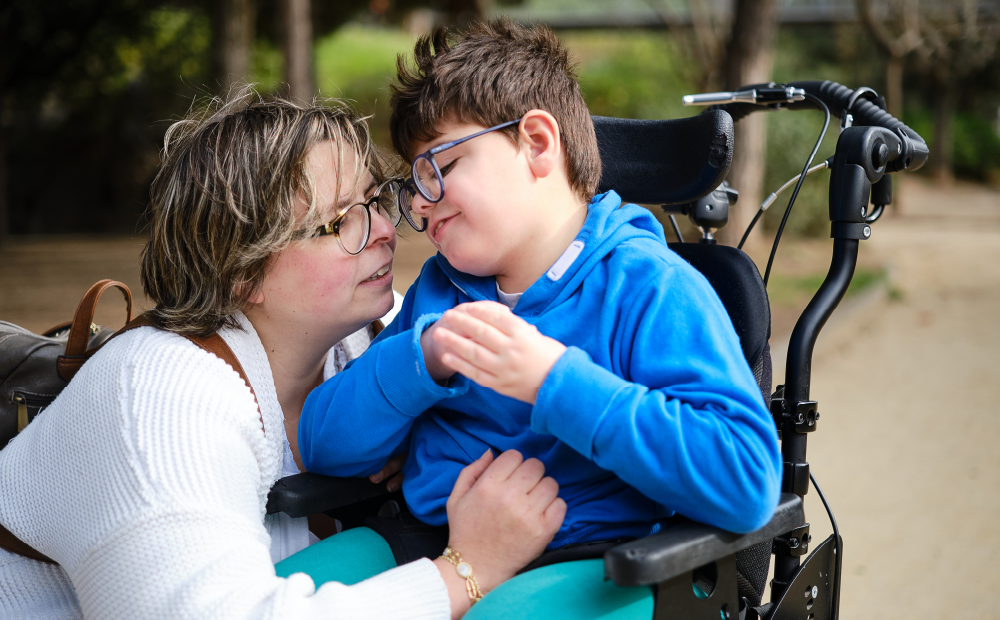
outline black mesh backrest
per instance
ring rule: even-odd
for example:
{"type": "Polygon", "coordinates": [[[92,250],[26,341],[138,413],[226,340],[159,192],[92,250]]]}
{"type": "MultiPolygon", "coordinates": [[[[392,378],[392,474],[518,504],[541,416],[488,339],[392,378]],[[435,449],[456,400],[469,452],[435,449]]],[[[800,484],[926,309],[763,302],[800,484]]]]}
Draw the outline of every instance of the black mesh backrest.
{"type": "Polygon", "coordinates": [[[729,315],[740,341],[743,353],[751,369],[755,369],[761,360],[770,335],[770,309],[766,290],[755,263],[742,251],[729,246],[694,243],[672,243],[668,246],[704,275],[715,290],[729,315]]]}
{"type": "Polygon", "coordinates": [[[689,203],[702,197],[718,187],[727,175],[732,161],[733,141],[733,120],[727,112],[711,111],[692,117],[673,120],[640,120],[593,116],[602,163],[602,174],[598,191],[616,190],[624,201],[652,205],[689,203]]]}

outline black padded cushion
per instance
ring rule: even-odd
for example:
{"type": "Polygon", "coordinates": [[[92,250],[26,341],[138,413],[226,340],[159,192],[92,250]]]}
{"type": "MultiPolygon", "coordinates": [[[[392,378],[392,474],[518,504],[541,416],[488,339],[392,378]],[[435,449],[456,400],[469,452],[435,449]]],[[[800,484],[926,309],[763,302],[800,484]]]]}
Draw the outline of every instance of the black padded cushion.
{"type": "Polygon", "coordinates": [[[733,120],[725,111],[712,111],[688,118],[672,120],[639,120],[592,116],[603,166],[598,191],[603,192],[613,189],[627,202],[654,205],[674,205],[692,202],[706,195],[718,187],[727,175],[732,161],[733,145],[733,120]]]}
{"type": "Polygon", "coordinates": [[[770,309],[766,290],[755,263],[742,251],[729,246],[695,243],[670,243],[669,247],[688,262],[707,278],[722,302],[739,337],[743,353],[750,367],[755,368],[760,361],[770,335],[770,309]]]}

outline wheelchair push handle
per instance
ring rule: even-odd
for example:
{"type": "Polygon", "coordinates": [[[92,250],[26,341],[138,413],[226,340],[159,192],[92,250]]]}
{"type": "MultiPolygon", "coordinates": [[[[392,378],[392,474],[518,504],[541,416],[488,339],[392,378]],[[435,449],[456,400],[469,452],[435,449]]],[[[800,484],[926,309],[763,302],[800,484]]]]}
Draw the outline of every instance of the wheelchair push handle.
{"type": "Polygon", "coordinates": [[[806,94],[816,97],[828,106],[832,115],[841,119],[850,118],[843,126],[867,126],[884,128],[895,134],[901,143],[900,152],[889,162],[886,171],[917,170],[926,163],[929,152],[926,142],[919,134],[884,110],[884,101],[869,88],[851,89],[833,81],[801,81],[784,84],[769,83],[749,85],[733,92],[710,93],[684,96],[683,101],[685,105],[709,105],[711,110],[725,110],[737,121],[756,111],[784,108],[792,110],[803,109],[814,109],[815,104],[807,100],[806,94]]]}

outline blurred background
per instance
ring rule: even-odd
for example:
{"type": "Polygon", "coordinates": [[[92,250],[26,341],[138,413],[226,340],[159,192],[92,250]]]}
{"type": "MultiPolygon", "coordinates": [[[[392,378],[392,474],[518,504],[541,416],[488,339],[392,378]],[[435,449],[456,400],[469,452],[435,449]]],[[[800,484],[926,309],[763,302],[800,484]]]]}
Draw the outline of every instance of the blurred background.
{"type": "MultiPolygon", "coordinates": [[[[224,93],[232,83],[247,81],[305,99],[315,93],[352,99],[360,110],[371,114],[377,141],[387,145],[387,86],[397,55],[411,49],[414,39],[437,25],[456,25],[486,15],[504,12],[522,21],[541,21],[556,28],[579,62],[580,82],[594,114],[640,118],[671,118],[698,113],[680,106],[680,95],[770,80],[830,79],[853,87],[866,84],[886,96],[891,112],[926,137],[935,158],[923,173],[940,181],[956,177],[1000,186],[1000,64],[997,53],[997,0],[488,0],[65,0],[58,1],[6,0],[0,10],[0,238],[23,235],[139,232],[163,134],[171,122],[184,114],[195,97],[224,93]]],[[[796,174],[822,119],[818,114],[756,115],[739,125],[739,159],[729,181],[751,199],[796,174]]],[[[807,184],[791,228],[796,234],[826,234],[821,184],[807,184]]],[[[743,230],[745,204],[759,204],[759,199],[741,201],[729,230],[743,230]]],[[[836,131],[829,133],[827,150],[835,145],[836,131]]],[[[764,226],[775,227],[776,209],[764,226]]]]}
{"type": "MultiPolygon", "coordinates": [[[[810,460],[838,516],[845,540],[844,617],[997,618],[990,592],[1000,574],[994,559],[1000,551],[1000,452],[1000,419],[993,413],[1000,396],[1000,94],[1000,0],[93,0],[4,0],[0,5],[0,318],[39,331],[68,319],[88,285],[107,276],[128,283],[144,308],[136,263],[145,238],[144,214],[164,132],[199,98],[224,94],[233,84],[247,82],[297,98],[343,97],[368,115],[376,141],[387,147],[388,87],[397,58],[435,26],[458,26],[494,13],[553,26],[577,60],[580,83],[592,114],[635,118],[675,118],[700,112],[680,105],[682,95],[775,80],[834,80],[850,87],[869,86],[885,97],[890,111],[926,138],[933,156],[925,169],[895,180],[895,201],[863,247],[853,287],[816,346],[813,391],[824,414],[822,429],[810,439],[810,460]]],[[[741,193],[719,242],[735,245],[763,197],[799,172],[823,124],[820,112],[756,114],[737,124],[736,155],[729,181],[741,193]]],[[[790,219],[769,282],[777,383],[782,383],[783,349],[795,320],[825,275],[831,253],[827,212],[828,172],[807,178],[790,219]]],[[[433,249],[423,236],[402,229],[394,270],[396,290],[405,291],[433,249]]],[[[770,209],[745,248],[763,270],[783,208],[770,209]]],[[[806,507],[818,541],[829,528],[821,506],[811,492],[806,507]]],[[[117,300],[102,303],[98,322],[120,326],[124,315],[117,300]]],[[[816,160],[832,155],[838,132],[832,126],[816,160]]],[[[693,228],[681,217],[684,235],[694,236],[693,228]]]]}

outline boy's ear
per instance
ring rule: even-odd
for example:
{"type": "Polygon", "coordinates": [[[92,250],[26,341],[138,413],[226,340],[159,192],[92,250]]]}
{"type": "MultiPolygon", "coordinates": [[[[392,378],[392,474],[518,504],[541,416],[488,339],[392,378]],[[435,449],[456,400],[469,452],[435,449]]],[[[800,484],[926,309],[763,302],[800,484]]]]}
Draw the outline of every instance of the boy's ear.
{"type": "Polygon", "coordinates": [[[537,109],[533,109],[524,114],[519,129],[519,133],[522,145],[526,150],[528,164],[535,177],[542,178],[546,177],[554,171],[562,163],[562,155],[561,134],[558,122],[550,113],[537,109]]]}

